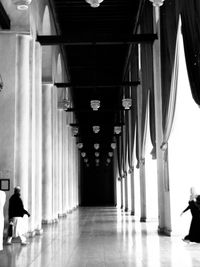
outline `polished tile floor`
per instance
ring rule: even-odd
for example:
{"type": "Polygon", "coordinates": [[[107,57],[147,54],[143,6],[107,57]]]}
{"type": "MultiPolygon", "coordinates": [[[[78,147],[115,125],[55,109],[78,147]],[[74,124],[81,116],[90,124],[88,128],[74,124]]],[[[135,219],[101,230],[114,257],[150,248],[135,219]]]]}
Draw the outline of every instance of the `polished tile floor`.
{"type": "Polygon", "coordinates": [[[192,243],[189,244],[182,241],[180,236],[173,237],[159,236],[157,233],[157,223],[153,222],[141,223],[133,217],[114,208],[104,208],[98,207],[96,208],[79,208],[65,218],[60,219],[59,223],[53,225],[45,226],[43,235],[29,239],[30,244],[27,246],[21,246],[18,242],[9,246],[4,246],[4,250],[0,252],[0,267],[70,267],[123,267],[127,266],[136,267],[200,267],[200,244],[192,243]]]}

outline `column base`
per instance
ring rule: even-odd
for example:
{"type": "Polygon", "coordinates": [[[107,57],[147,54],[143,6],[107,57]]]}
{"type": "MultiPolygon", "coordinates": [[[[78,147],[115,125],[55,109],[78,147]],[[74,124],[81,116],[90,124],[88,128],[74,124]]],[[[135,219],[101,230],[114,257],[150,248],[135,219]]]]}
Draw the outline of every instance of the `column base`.
{"type": "Polygon", "coordinates": [[[48,219],[44,220],[46,219],[42,220],[42,224],[45,224],[43,225],[48,224],[52,224],[53,222],[53,220],[52,219],[46,220],[48,219]]]}
{"type": "Polygon", "coordinates": [[[126,212],[128,212],[129,211],[127,207],[123,210],[126,212]]]}
{"type": "Polygon", "coordinates": [[[13,237],[12,239],[12,243],[21,243],[21,241],[20,237],[13,237]]]}
{"type": "Polygon", "coordinates": [[[162,227],[162,228],[158,226],[158,234],[160,235],[171,236],[171,234],[172,230],[166,227],[162,227]]]}
{"type": "Polygon", "coordinates": [[[34,230],[32,231],[28,231],[26,235],[26,237],[31,238],[35,236],[36,235],[36,231],[34,230]]]}
{"type": "Polygon", "coordinates": [[[36,229],[35,231],[36,235],[42,235],[43,233],[43,229],[36,229]]]}
{"type": "Polygon", "coordinates": [[[134,216],[135,214],[134,210],[133,212],[132,210],[130,213],[131,216],[134,216]]]}
{"type": "Polygon", "coordinates": [[[68,210],[68,214],[71,214],[73,211],[73,209],[69,209],[71,210],[68,210]]]}
{"type": "Polygon", "coordinates": [[[146,222],[148,220],[144,217],[141,217],[140,220],[140,222],[146,222]]]}
{"type": "Polygon", "coordinates": [[[67,213],[61,213],[63,214],[58,214],[58,218],[62,218],[67,217],[67,213]]]}

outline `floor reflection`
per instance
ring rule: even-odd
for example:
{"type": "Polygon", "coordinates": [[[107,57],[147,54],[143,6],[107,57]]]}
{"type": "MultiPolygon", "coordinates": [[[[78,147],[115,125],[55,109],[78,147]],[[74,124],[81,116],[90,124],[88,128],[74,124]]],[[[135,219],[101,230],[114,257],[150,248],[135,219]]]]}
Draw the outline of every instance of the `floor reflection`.
{"type": "Polygon", "coordinates": [[[189,244],[183,242],[180,236],[171,237],[161,236],[157,235],[157,222],[141,222],[133,216],[114,208],[79,208],[65,218],[61,218],[58,224],[44,226],[44,232],[42,236],[36,236],[29,240],[30,244],[24,247],[17,243],[10,246],[4,246],[4,250],[0,254],[0,267],[92,267],[90,266],[99,267],[129,267],[175,267],[179,266],[184,267],[200,267],[200,260],[199,256],[200,244],[191,243],[189,244]]]}

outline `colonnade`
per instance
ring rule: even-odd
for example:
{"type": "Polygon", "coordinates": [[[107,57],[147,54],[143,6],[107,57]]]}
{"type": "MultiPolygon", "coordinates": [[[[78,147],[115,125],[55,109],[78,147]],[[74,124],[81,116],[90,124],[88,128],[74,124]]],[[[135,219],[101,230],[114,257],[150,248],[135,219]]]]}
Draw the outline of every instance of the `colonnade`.
{"type": "MultiPolygon", "coordinates": [[[[171,227],[170,200],[170,191],[169,186],[166,186],[166,182],[169,178],[165,170],[165,165],[168,160],[165,155],[167,154],[160,148],[163,141],[162,116],[161,80],[160,45],[160,12],[159,7],[154,7],[154,32],[158,35],[158,39],[153,42],[153,63],[154,85],[155,118],[156,146],[157,188],[155,192],[157,193],[157,204],[158,212],[157,216],[158,222],[158,231],[167,235],[170,235],[172,230],[171,227]]],[[[137,90],[137,107],[133,107],[137,110],[137,122],[138,140],[133,141],[135,142],[134,147],[138,146],[138,159],[137,168],[129,169],[128,163],[121,177],[119,173],[115,176],[119,178],[118,187],[118,192],[120,192],[120,198],[118,200],[122,209],[129,212],[133,215],[135,215],[136,197],[135,185],[136,175],[139,183],[138,189],[139,196],[137,200],[139,203],[139,213],[140,221],[144,222],[149,219],[147,212],[147,196],[150,191],[156,189],[147,188],[146,159],[145,150],[141,140],[142,136],[141,127],[142,119],[141,115],[142,105],[142,85],[138,85],[137,90]],[[130,191],[128,191],[128,187],[130,187],[130,191]],[[128,199],[130,199],[129,203],[128,205],[128,199]]],[[[123,161],[125,161],[127,151],[123,151],[123,161]]],[[[149,118],[146,118],[146,123],[145,127],[147,127],[149,118]]],[[[114,168],[118,168],[116,163],[114,168]]],[[[123,134],[125,137],[126,133],[123,134]]]]}
{"type": "MultiPolygon", "coordinates": [[[[69,115],[63,110],[57,108],[57,89],[51,81],[42,83],[42,59],[41,46],[29,34],[21,34],[14,32],[2,32],[0,40],[0,60],[1,64],[0,69],[4,82],[4,87],[0,99],[0,121],[1,125],[0,134],[1,145],[0,166],[1,179],[5,178],[3,176],[6,171],[10,185],[10,189],[7,193],[7,200],[10,196],[13,192],[13,188],[19,184],[25,209],[29,211],[31,215],[27,224],[27,230],[31,236],[42,232],[42,223],[48,223],[57,222],[60,216],[65,216],[77,206],[79,201],[78,196],[78,171],[79,161],[75,139],[72,135],[69,125],[69,115]],[[4,66],[1,62],[5,62],[4,66]]],[[[6,210],[8,205],[7,201],[6,210]]]]}
{"type": "MultiPolygon", "coordinates": [[[[1,179],[6,170],[10,183],[10,191],[6,193],[9,198],[14,186],[20,185],[22,189],[22,197],[25,208],[29,210],[32,215],[27,226],[29,234],[33,235],[42,231],[42,223],[50,223],[58,221],[59,217],[65,215],[78,205],[79,201],[78,192],[79,185],[78,181],[79,159],[75,141],[72,136],[69,124],[72,120],[69,113],[57,108],[57,89],[53,84],[53,76],[46,82],[42,82],[42,59],[41,46],[29,34],[23,34],[11,32],[1,32],[0,45],[0,62],[6,63],[0,65],[1,74],[5,82],[5,90],[2,91],[0,101],[0,120],[1,124],[0,135],[1,154],[0,159],[0,169],[1,179]]],[[[156,121],[157,151],[158,196],[159,216],[159,230],[171,233],[170,218],[170,212],[169,192],[165,189],[164,176],[164,152],[159,148],[162,141],[161,117],[160,76],[160,48],[159,39],[155,41],[153,48],[154,54],[154,72],[156,121]]],[[[128,166],[123,166],[127,170],[120,183],[121,197],[121,206],[126,212],[131,208],[130,213],[135,215],[135,199],[134,170],[128,170],[128,166]]],[[[145,159],[140,146],[139,148],[139,163],[140,199],[140,221],[146,221],[147,217],[146,198],[146,184],[145,159]]],[[[138,85],[138,110],[142,110],[140,106],[142,89],[138,85]]],[[[155,13],[155,32],[159,33],[159,16],[157,20],[155,13]]],[[[138,117],[139,123],[142,118],[138,117]]],[[[51,71],[56,72],[55,68],[51,71]]]]}

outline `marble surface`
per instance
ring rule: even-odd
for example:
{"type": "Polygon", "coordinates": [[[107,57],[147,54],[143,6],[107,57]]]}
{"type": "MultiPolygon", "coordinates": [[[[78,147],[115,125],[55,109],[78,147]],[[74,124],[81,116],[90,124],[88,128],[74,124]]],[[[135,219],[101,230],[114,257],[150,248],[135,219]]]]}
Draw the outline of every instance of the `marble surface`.
{"type": "Polygon", "coordinates": [[[4,245],[4,250],[0,252],[0,267],[75,267],[177,267],[200,267],[200,244],[183,242],[180,236],[167,237],[157,235],[157,222],[151,222],[141,223],[129,214],[113,208],[104,208],[98,207],[96,208],[80,208],[74,211],[65,218],[61,218],[57,224],[43,226],[44,231],[43,235],[34,237],[29,239],[30,244],[22,247],[19,243],[15,243],[10,246],[4,245]]]}

